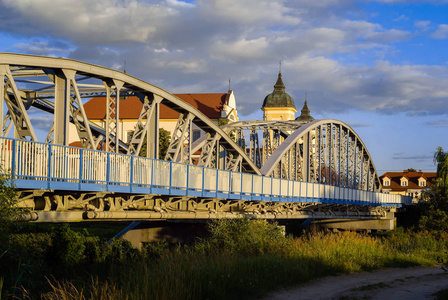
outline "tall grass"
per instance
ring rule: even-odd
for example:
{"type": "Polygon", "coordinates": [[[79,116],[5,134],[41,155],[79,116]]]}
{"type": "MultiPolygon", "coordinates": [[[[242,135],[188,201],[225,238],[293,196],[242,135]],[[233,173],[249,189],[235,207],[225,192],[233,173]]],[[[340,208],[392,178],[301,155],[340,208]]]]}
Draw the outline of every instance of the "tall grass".
{"type": "MultiPolygon", "coordinates": [[[[236,220],[221,220],[211,224],[209,237],[187,246],[168,247],[166,243],[155,244],[138,251],[118,242],[111,249],[95,252],[98,257],[82,262],[70,266],[71,274],[60,270],[59,276],[51,277],[48,287],[50,291],[41,293],[42,299],[223,299],[234,298],[243,299],[257,298],[275,289],[302,284],[312,279],[329,275],[356,272],[387,267],[404,267],[420,265],[428,266],[447,260],[448,235],[440,234],[436,235],[426,232],[419,233],[398,231],[376,236],[350,232],[334,233],[315,231],[308,232],[296,238],[284,236],[278,226],[264,221],[236,220]]],[[[84,255],[84,259],[90,255],[84,255]]]]}

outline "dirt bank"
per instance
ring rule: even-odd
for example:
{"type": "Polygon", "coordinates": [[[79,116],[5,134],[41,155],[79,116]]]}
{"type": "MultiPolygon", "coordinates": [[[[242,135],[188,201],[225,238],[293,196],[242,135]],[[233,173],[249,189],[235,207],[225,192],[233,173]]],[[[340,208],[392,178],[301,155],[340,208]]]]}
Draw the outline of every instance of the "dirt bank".
{"type": "Polygon", "coordinates": [[[434,293],[440,290],[448,288],[448,273],[441,268],[421,268],[389,269],[338,276],[333,276],[321,279],[295,289],[280,291],[268,295],[265,299],[298,299],[303,300],[310,299],[314,300],[323,299],[370,299],[374,300],[395,299],[405,299],[409,300],[432,299],[434,293]]]}

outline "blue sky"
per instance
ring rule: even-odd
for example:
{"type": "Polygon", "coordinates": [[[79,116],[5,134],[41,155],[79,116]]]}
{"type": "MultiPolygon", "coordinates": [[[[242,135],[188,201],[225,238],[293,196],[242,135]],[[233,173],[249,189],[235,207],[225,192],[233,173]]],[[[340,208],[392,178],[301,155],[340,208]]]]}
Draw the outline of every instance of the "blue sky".
{"type": "MultiPolygon", "coordinates": [[[[331,118],[343,121],[352,126],[367,146],[379,173],[410,168],[434,171],[433,154],[438,145],[448,151],[448,19],[448,1],[407,1],[391,0],[375,1],[325,0],[200,0],[187,2],[174,0],[157,1],[115,0],[0,0],[0,52],[9,52],[66,57],[122,70],[126,59],[127,72],[173,93],[226,92],[229,78],[236,96],[240,120],[261,119],[260,107],[265,96],[272,92],[277,76],[279,60],[282,60],[282,73],[287,92],[294,98],[298,109],[302,107],[306,90],[311,114],[316,118],[331,118]]],[[[43,125],[46,119],[39,119],[43,125]]]]}

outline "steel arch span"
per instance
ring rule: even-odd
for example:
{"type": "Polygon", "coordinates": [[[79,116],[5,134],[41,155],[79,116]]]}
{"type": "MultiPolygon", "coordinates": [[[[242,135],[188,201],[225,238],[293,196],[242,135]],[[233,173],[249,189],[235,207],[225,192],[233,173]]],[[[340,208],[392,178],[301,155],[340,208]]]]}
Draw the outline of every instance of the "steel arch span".
{"type": "Polygon", "coordinates": [[[68,146],[69,136],[69,123],[74,124],[83,148],[98,149],[119,153],[138,154],[147,135],[147,157],[158,158],[159,139],[158,135],[159,121],[159,105],[164,105],[180,113],[165,160],[186,163],[235,171],[242,171],[261,175],[260,170],[239,146],[218,126],[197,109],[168,92],[160,88],[122,72],[70,59],[7,53],[0,53],[0,77],[2,81],[0,85],[0,123],[2,127],[1,136],[6,137],[14,127],[14,137],[37,142],[34,119],[30,117],[30,110],[38,109],[53,116],[53,124],[47,135],[45,142],[68,146]],[[119,99],[131,95],[138,96],[143,105],[135,130],[129,144],[119,138],[123,136],[119,124],[120,116],[119,99]],[[103,128],[87,118],[83,105],[83,100],[98,96],[107,97],[106,121],[103,128]],[[207,134],[193,143],[191,131],[194,123],[207,134]],[[192,159],[193,153],[202,148],[200,158],[192,159]],[[8,111],[3,111],[5,103],[8,111]]]}
{"type": "Polygon", "coordinates": [[[328,184],[337,186],[370,191],[379,191],[381,187],[380,180],[370,154],[358,134],[348,125],[341,121],[330,119],[323,119],[310,122],[302,125],[286,137],[283,141],[271,154],[260,169],[263,175],[290,179],[294,180],[328,184]]]}

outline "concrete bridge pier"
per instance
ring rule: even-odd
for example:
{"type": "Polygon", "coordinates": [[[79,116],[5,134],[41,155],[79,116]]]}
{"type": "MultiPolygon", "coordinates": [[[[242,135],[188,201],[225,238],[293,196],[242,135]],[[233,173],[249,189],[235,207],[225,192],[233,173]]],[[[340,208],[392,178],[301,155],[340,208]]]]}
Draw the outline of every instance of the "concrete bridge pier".
{"type": "Polygon", "coordinates": [[[196,222],[194,223],[186,221],[145,221],[143,222],[135,222],[122,231],[121,237],[127,240],[135,247],[140,248],[145,243],[166,241],[173,244],[180,243],[192,243],[196,238],[205,236],[206,232],[206,222],[196,222]]]}
{"type": "Polygon", "coordinates": [[[371,220],[353,219],[332,219],[316,220],[311,223],[323,228],[345,230],[351,230],[355,231],[368,230],[375,230],[385,231],[394,230],[396,225],[395,210],[391,210],[386,213],[386,217],[382,219],[371,220]]]}

